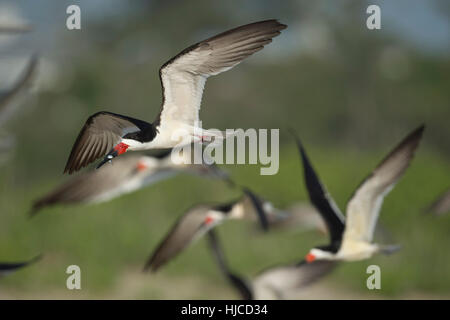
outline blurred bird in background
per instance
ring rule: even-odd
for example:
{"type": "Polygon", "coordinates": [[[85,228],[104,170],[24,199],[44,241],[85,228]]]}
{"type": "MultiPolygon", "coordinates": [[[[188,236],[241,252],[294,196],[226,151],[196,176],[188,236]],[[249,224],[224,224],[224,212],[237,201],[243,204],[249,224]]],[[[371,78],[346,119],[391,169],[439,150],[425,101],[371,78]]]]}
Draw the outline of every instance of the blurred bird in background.
{"type": "Polygon", "coordinates": [[[233,287],[238,291],[242,299],[246,300],[257,299],[290,299],[306,287],[316,282],[334,270],[338,263],[335,261],[320,261],[309,263],[303,260],[297,264],[274,266],[260,272],[250,281],[246,280],[242,277],[237,275],[230,270],[218,237],[213,229],[208,232],[208,241],[213,256],[219,268],[233,287]]]}
{"type": "Polygon", "coordinates": [[[181,216],[155,250],[146,264],[144,268],[145,271],[150,270],[154,272],[167,262],[172,259],[193,242],[201,237],[210,230],[220,224],[227,220],[242,220],[248,219],[253,220],[258,219],[263,229],[267,230],[268,226],[267,221],[267,214],[264,210],[264,203],[259,197],[249,190],[245,189],[244,194],[240,199],[229,203],[217,205],[198,205],[188,210],[181,216]]]}
{"type": "Polygon", "coordinates": [[[32,216],[38,213],[42,208],[53,205],[60,204],[85,204],[100,203],[108,201],[125,194],[130,193],[163,180],[170,178],[180,173],[186,173],[205,177],[221,179],[228,179],[228,174],[213,164],[209,165],[204,161],[200,164],[194,164],[192,160],[192,155],[186,152],[178,152],[172,155],[172,148],[154,156],[138,155],[125,156],[115,161],[112,165],[103,167],[97,170],[90,171],[71,178],[67,181],[46,195],[34,202],[30,214],[32,216]]]}
{"type": "Polygon", "coordinates": [[[311,202],[315,205],[325,221],[330,235],[330,245],[312,248],[306,257],[306,262],[312,262],[318,260],[341,260],[350,261],[366,259],[379,252],[388,254],[398,250],[399,246],[384,246],[372,243],[375,228],[384,197],[389,193],[408,168],[421,139],[425,126],[420,126],[411,133],[392,151],[386,157],[362,183],[357,189],[347,205],[347,215],[345,219],[336,204],[319,179],[311,164],[299,139],[297,137],[297,144],[303,163],[305,182],[311,202]]]}

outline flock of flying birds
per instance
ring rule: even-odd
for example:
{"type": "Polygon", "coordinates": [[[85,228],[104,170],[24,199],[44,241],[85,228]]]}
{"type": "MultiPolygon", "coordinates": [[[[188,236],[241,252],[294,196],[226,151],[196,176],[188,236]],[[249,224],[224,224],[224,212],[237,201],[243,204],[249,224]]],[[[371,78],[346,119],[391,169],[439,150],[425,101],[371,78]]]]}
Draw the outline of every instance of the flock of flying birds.
{"type": "MultiPolygon", "coordinates": [[[[207,78],[230,69],[271,42],[287,26],[275,20],[266,20],[232,29],[188,47],[163,65],[159,71],[163,95],[161,111],[152,123],[105,111],[99,112],[89,117],[78,135],[68,159],[64,172],[71,174],[103,157],[97,168],[70,178],[64,183],[34,202],[30,215],[35,216],[44,206],[85,204],[105,202],[183,172],[223,180],[232,187],[241,189],[242,196],[233,202],[214,205],[206,204],[195,206],[183,214],[156,248],[144,266],[144,270],[157,271],[195,241],[206,235],[214,258],[222,272],[243,299],[286,298],[290,293],[317,281],[335,269],[339,262],[367,259],[378,253],[388,254],[400,249],[397,245],[373,244],[373,237],[383,200],[409,166],[423,134],[424,126],[420,126],[407,135],[380,163],[357,188],[347,205],[345,217],[341,212],[319,178],[300,140],[294,135],[303,167],[305,184],[312,206],[298,205],[286,210],[279,210],[246,187],[236,185],[228,174],[214,165],[200,164],[176,164],[173,160],[172,148],[179,144],[206,143],[214,139],[222,140],[228,137],[206,130],[198,131],[199,113],[203,89],[207,78]],[[228,219],[247,219],[259,222],[263,230],[278,227],[317,229],[330,236],[328,244],[312,248],[299,263],[274,267],[261,271],[251,282],[231,272],[214,228],[228,219]],[[164,149],[159,155],[121,155],[128,151],[164,149]],[[173,137],[180,129],[185,134],[173,137]],[[114,160],[114,165],[103,165],[114,160]]],[[[37,59],[33,57],[23,75],[10,89],[0,93],[0,120],[11,101],[21,92],[26,91],[35,72],[37,59]]],[[[11,263],[0,263],[0,276],[19,269],[39,260],[39,256],[28,261],[11,263]]],[[[439,214],[450,211],[450,196],[448,192],[429,208],[439,214]]],[[[192,157],[192,155],[180,153],[178,157],[192,157]]],[[[9,32],[8,28],[0,28],[0,32],[9,32]]]]}

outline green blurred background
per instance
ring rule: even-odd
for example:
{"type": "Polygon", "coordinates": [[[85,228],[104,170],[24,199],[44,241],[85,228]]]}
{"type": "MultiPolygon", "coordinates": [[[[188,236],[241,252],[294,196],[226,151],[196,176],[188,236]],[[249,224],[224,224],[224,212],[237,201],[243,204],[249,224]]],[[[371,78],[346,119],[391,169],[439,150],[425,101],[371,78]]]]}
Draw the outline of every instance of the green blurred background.
{"type": "MultiPolygon", "coordinates": [[[[378,256],[367,261],[344,264],[316,286],[306,298],[450,298],[450,216],[435,217],[423,214],[421,210],[450,186],[450,63],[449,4],[445,1],[271,1],[68,1],[1,1],[0,22],[18,21],[31,24],[35,30],[27,34],[0,37],[0,86],[5,89],[15,79],[31,54],[37,51],[40,57],[38,75],[33,93],[25,102],[21,111],[2,128],[3,134],[13,134],[17,145],[0,168],[0,261],[24,260],[42,251],[44,258],[37,264],[0,280],[0,298],[148,298],[152,299],[203,298],[238,298],[216,268],[204,240],[199,241],[155,275],[141,273],[142,267],[148,256],[178,217],[192,205],[207,201],[225,202],[240,195],[220,182],[183,175],[101,205],[51,208],[30,221],[27,216],[32,201],[67,179],[62,172],[73,142],[86,118],[97,111],[106,110],[150,120],[159,112],[161,99],[158,69],[167,60],[189,45],[230,28],[260,20],[276,18],[289,26],[273,43],[232,70],[208,80],[203,99],[201,117],[205,128],[280,128],[280,171],[274,176],[259,176],[259,166],[223,165],[237,182],[244,184],[282,208],[307,199],[298,153],[286,128],[293,128],[299,133],[318,172],[342,210],[356,186],[394,145],[422,122],[427,126],[424,138],[412,166],[383,204],[380,220],[404,248],[392,257],[378,256]],[[366,288],[366,267],[371,264],[380,265],[382,272],[382,289],[373,293],[366,288]],[[82,273],[82,290],[68,291],[65,286],[67,265],[80,265],[82,273]],[[70,31],[64,27],[69,3],[81,6],[82,30],[70,31]],[[367,4],[380,4],[382,15],[382,29],[373,31],[366,29],[367,4]]],[[[249,223],[231,222],[219,227],[230,263],[236,272],[249,277],[268,266],[299,261],[311,246],[325,243],[327,239],[315,232],[275,231],[265,234],[257,233],[249,223]]]]}

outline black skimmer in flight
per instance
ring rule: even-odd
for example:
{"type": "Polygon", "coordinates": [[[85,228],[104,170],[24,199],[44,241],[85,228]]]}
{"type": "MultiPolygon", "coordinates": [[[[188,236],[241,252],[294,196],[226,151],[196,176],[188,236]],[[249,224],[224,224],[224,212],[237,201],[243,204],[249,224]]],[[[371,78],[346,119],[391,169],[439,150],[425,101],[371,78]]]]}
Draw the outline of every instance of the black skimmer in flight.
{"type": "Polygon", "coordinates": [[[320,181],[318,176],[314,170],[299,139],[297,139],[297,144],[303,163],[305,181],[311,202],[317,209],[326,223],[330,236],[330,241],[329,245],[314,248],[310,250],[306,257],[307,262],[322,260],[338,260],[353,261],[367,259],[376,253],[391,253],[397,250],[399,246],[384,246],[372,243],[375,228],[384,197],[388,194],[407,169],[419,144],[425,127],[421,126],[408,135],[394,150],[390,152],[356,190],[347,205],[345,219],[332,198],[320,181]]]}
{"type": "Polygon", "coordinates": [[[99,158],[105,157],[98,167],[127,151],[139,150],[173,148],[185,143],[209,141],[213,138],[218,138],[217,133],[199,129],[199,113],[204,86],[207,78],[231,69],[244,59],[263,48],[287,26],[275,20],[268,20],[245,25],[225,32],[188,47],[163,65],[159,72],[163,95],[162,108],[155,121],[151,123],[126,116],[109,112],[99,112],[89,117],[74,144],[63,173],[72,173],[79,170],[99,158]]]}
{"type": "Polygon", "coordinates": [[[144,267],[145,271],[150,270],[155,272],[163,265],[178,254],[194,241],[202,237],[205,233],[228,219],[253,219],[257,215],[263,228],[267,228],[267,219],[257,196],[246,188],[244,196],[240,199],[227,204],[217,205],[199,205],[194,207],[183,214],[171,229],[163,240],[158,246],[144,267]]]}
{"type": "Polygon", "coordinates": [[[214,165],[200,164],[190,164],[192,161],[173,161],[172,157],[179,156],[178,160],[182,160],[183,154],[172,154],[170,149],[156,156],[135,155],[125,156],[118,159],[110,166],[100,168],[102,169],[89,171],[80,175],[73,177],[43,197],[35,201],[30,214],[33,216],[41,209],[48,206],[58,204],[88,204],[105,202],[117,197],[156,183],[162,180],[167,179],[179,173],[186,173],[215,178],[224,179],[228,179],[227,173],[221,170],[214,165]]]}
{"type": "Polygon", "coordinates": [[[426,210],[427,213],[431,213],[438,216],[450,213],[450,190],[448,190],[445,192],[436,199],[426,210]]]}
{"type": "Polygon", "coordinates": [[[318,261],[310,263],[303,261],[297,264],[276,266],[267,269],[259,273],[253,280],[249,281],[245,280],[231,271],[227,263],[220,243],[218,237],[212,229],[208,233],[208,241],[214,257],[221,271],[232,285],[240,294],[243,300],[262,299],[288,299],[299,291],[316,282],[334,270],[338,263],[335,261],[318,261]]]}
{"type": "Polygon", "coordinates": [[[31,259],[31,260],[19,262],[0,262],[0,277],[4,276],[8,274],[16,271],[31,264],[36,262],[41,259],[42,255],[40,255],[31,259]]]}

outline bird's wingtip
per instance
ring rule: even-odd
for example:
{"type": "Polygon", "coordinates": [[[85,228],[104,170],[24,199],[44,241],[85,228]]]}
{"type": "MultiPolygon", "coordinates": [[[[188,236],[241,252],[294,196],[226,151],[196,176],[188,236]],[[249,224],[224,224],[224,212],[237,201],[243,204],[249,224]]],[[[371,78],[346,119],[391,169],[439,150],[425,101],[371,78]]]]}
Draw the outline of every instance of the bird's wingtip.
{"type": "Polygon", "coordinates": [[[34,263],[38,261],[43,260],[41,259],[45,256],[41,253],[37,255],[28,262],[30,263],[34,263]]]}
{"type": "Polygon", "coordinates": [[[286,24],[282,23],[277,20],[276,20],[278,23],[282,31],[283,30],[285,29],[289,26],[286,24]]]}
{"type": "Polygon", "coordinates": [[[252,202],[255,209],[258,215],[259,220],[262,230],[265,232],[269,231],[269,224],[266,211],[264,210],[263,205],[263,200],[257,195],[247,187],[243,186],[242,187],[242,191],[249,197],[252,202]]]}
{"type": "Polygon", "coordinates": [[[302,158],[304,158],[306,157],[306,153],[301,140],[299,137],[299,136],[296,131],[292,128],[288,128],[289,133],[293,136],[294,139],[301,154],[302,158]]]}
{"type": "Polygon", "coordinates": [[[156,273],[160,265],[155,263],[154,263],[153,259],[150,259],[144,266],[142,270],[143,273],[156,273]]]}
{"type": "Polygon", "coordinates": [[[420,132],[420,135],[422,135],[426,127],[425,123],[422,123],[416,130],[419,134],[420,132]]]}
{"type": "Polygon", "coordinates": [[[256,24],[260,25],[264,25],[276,28],[276,30],[283,30],[287,28],[287,25],[283,23],[280,22],[279,19],[269,19],[265,20],[259,21],[249,24],[251,25],[255,25],[256,24]]]}

